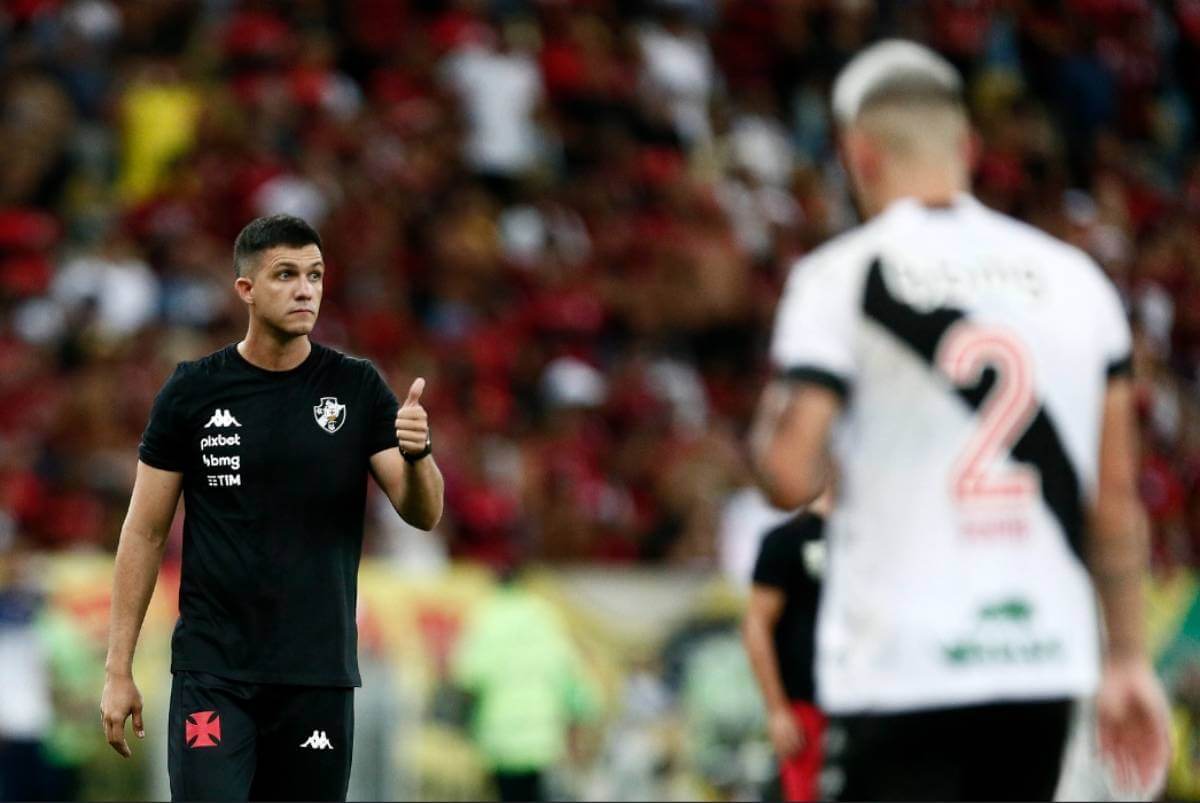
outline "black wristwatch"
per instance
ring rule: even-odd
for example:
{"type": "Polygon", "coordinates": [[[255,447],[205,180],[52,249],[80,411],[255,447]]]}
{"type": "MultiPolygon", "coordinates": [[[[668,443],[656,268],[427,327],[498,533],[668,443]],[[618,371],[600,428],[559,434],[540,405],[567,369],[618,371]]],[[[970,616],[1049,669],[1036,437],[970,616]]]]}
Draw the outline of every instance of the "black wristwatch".
{"type": "Polygon", "coordinates": [[[401,447],[399,450],[404,460],[410,464],[416,463],[428,456],[432,453],[432,445],[431,432],[428,432],[427,439],[424,447],[420,452],[412,453],[407,452],[401,447]]]}

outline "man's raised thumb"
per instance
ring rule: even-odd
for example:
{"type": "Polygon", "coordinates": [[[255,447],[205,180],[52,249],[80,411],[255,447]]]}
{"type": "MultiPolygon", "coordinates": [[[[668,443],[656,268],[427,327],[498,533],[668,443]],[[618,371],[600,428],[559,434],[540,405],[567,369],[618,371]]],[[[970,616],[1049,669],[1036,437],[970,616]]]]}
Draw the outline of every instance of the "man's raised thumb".
{"type": "Polygon", "coordinates": [[[418,404],[425,387],[425,382],[424,378],[418,377],[412,384],[405,399],[404,406],[410,406],[418,404]]]}

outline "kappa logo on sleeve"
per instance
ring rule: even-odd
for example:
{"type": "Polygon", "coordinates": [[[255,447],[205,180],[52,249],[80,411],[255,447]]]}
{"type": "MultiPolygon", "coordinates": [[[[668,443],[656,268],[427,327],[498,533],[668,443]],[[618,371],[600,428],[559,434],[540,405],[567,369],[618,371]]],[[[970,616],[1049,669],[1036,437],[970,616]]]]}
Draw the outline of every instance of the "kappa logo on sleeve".
{"type": "Polygon", "coordinates": [[[199,711],[186,716],[185,729],[185,740],[189,748],[217,747],[221,739],[220,715],[215,711],[199,711]]]}
{"type": "Polygon", "coordinates": [[[240,423],[231,413],[229,409],[216,408],[210,420],[205,424],[204,428],[219,427],[241,427],[240,423]]]}
{"type": "Polygon", "coordinates": [[[319,404],[313,407],[314,418],[319,427],[327,433],[332,434],[339,430],[346,418],[346,405],[339,403],[336,397],[322,397],[319,404]]]}

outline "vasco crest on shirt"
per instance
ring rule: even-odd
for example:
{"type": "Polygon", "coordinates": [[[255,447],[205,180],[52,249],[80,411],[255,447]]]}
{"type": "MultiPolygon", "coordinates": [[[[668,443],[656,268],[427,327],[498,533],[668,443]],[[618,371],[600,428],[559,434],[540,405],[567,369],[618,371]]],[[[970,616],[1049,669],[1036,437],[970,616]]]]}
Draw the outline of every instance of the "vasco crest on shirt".
{"type": "Polygon", "coordinates": [[[321,429],[330,434],[335,433],[343,424],[346,418],[346,405],[339,403],[336,397],[322,397],[319,404],[313,407],[313,411],[316,422],[321,429]]]}

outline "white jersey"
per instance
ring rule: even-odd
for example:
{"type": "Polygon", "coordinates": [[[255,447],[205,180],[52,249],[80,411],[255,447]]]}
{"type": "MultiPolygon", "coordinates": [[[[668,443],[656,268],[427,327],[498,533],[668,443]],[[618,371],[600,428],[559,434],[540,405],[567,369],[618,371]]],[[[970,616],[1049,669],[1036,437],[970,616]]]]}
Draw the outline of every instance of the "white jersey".
{"type": "Polygon", "coordinates": [[[832,440],[841,475],[837,506],[829,521],[830,561],[818,624],[817,678],[821,705],[833,713],[904,710],[992,701],[1081,695],[1093,691],[1099,676],[1099,640],[1094,595],[1080,554],[1084,515],[1095,488],[1103,405],[1108,376],[1128,370],[1131,339],[1119,296],[1100,270],[1085,254],[962,195],[950,207],[928,208],[911,199],[898,201],[872,221],[831,241],[794,266],[778,311],[772,347],[774,368],[797,379],[822,383],[843,393],[845,406],[832,440]]]}

